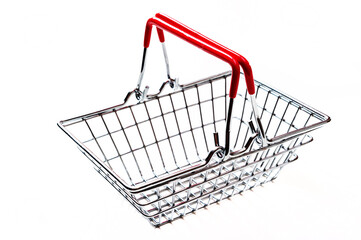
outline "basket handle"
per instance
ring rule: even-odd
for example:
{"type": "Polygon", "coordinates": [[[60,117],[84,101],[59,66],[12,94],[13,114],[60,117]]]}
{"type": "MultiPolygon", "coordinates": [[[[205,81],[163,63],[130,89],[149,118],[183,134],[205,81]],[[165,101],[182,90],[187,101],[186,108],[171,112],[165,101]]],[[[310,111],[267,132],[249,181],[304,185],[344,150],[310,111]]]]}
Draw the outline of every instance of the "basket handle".
{"type": "Polygon", "coordinates": [[[267,139],[263,130],[259,115],[255,98],[255,88],[252,70],[248,62],[244,57],[237,53],[210,39],[190,28],[162,14],[157,14],[155,18],[150,18],[147,22],[145,31],[143,60],[140,78],[138,82],[138,90],[140,85],[141,80],[144,70],[144,62],[146,51],[149,46],[151,37],[152,25],[156,26],[159,38],[162,43],[164,43],[164,36],[163,29],[173,34],[191,44],[202,49],[204,51],[230,64],[232,70],[231,83],[229,95],[230,99],[228,108],[228,112],[226,120],[226,132],[225,155],[228,155],[230,151],[230,129],[234,99],[237,95],[240,73],[240,66],[243,68],[248,92],[250,96],[254,116],[253,120],[263,145],[267,143],[267,139]]]}
{"type": "MultiPolygon", "coordinates": [[[[192,29],[178,21],[166,15],[161,13],[157,13],[155,16],[160,19],[164,21],[177,27],[183,31],[193,36],[197,37],[203,41],[214,46],[219,48],[236,58],[238,62],[241,66],[243,70],[245,77],[247,88],[249,94],[252,95],[255,93],[255,87],[253,77],[252,69],[249,63],[246,58],[234,51],[205,36],[202,34],[192,29]]],[[[161,29],[157,29],[158,31],[159,38],[161,39],[161,35],[163,35],[162,41],[160,42],[165,42],[164,34],[160,33],[161,29]]]]}
{"type": "Polygon", "coordinates": [[[179,22],[163,14],[158,13],[155,18],[150,18],[147,23],[145,32],[144,43],[144,47],[148,48],[150,43],[152,26],[154,24],[157,28],[158,36],[162,44],[165,40],[163,30],[165,30],[194,45],[200,48],[206,52],[230,64],[232,68],[232,76],[230,90],[230,98],[235,98],[237,94],[240,73],[239,64],[242,68],[245,76],[248,93],[252,96],[255,92],[254,81],[251,67],[248,62],[244,57],[237,53],[212,40],[190,28],[179,22]]]}

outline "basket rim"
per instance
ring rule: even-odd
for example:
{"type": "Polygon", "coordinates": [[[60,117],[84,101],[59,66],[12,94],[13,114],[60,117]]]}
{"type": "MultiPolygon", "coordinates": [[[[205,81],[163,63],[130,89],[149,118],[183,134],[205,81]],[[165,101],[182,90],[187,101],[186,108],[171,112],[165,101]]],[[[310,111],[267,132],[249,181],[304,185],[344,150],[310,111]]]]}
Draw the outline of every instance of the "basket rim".
{"type": "MultiPolygon", "coordinates": [[[[310,111],[316,113],[320,120],[326,123],[331,121],[330,117],[322,112],[295,98],[288,95],[267,83],[267,85],[257,80],[254,80],[258,88],[262,88],[267,91],[271,91],[271,94],[277,93],[279,97],[287,99],[292,105],[310,111]]],[[[66,127],[84,120],[85,119],[90,119],[97,116],[109,113],[133,106],[140,104],[141,102],[136,103],[127,105],[127,102],[131,94],[133,94],[134,90],[127,94],[125,99],[123,103],[86,114],[84,114],[74,117],[59,121],[58,123],[63,126],[66,127]]],[[[221,73],[204,78],[185,84],[180,84],[181,90],[176,91],[168,94],[157,96],[155,97],[160,98],[165,97],[170,94],[177,93],[183,90],[185,90],[196,85],[201,85],[205,84],[210,81],[231,76],[232,72],[230,71],[226,71],[221,73]]],[[[155,95],[161,94],[161,90],[160,92],[155,95]]],[[[240,75],[243,75],[242,71],[240,75]]],[[[153,99],[148,100],[154,100],[153,99]]]]}

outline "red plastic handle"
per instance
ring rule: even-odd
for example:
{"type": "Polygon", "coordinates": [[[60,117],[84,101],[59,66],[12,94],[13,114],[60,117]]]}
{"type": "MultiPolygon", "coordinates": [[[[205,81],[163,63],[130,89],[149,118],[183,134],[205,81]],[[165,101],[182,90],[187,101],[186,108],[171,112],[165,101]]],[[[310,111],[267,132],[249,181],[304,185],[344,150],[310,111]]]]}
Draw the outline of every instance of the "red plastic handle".
{"type": "MultiPolygon", "coordinates": [[[[238,64],[242,66],[244,73],[249,94],[253,95],[255,92],[254,82],[253,77],[252,70],[248,62],[244,57],[237,53],[210,39],[203,35],[190,28],[179,22],[163,14],[157,13],[155,19],[172,27],[177,33],[182,32],[187,37],[183,40],[190,42],[186,39],[190,38],[197,39],[202,45],[192,44],[201,48],[207,52],[202,46],[206,45],[212,49],[216,49],[219,51],[209,53],[229,63],[232,67],[232,77],[230,91],[230,97],[235,98],[237,94],[238,85],[239,79],[239,73],[233,71],[234,67],[230,62],[225,60],[221,57],[217,55],[218,52],[222,52],[238,62],[238,64]]],[[[157,25],[151,22],[147,25],[145,36],[144,44],[145,48],[149,46],[151,31],[151,24],[157,25]]],[[[158,32],[159,38],[163,37],[161,41],[164,42],[164,35],[161,29],[168,30],[161,27],[157,28],[158,32]]],[[[175,32],[174,34],[178,36],[175,32]]]]}
{"type": "Polygon", "coordinates": [[[150,43],[152,26],[155,25],[159,29],[167,31],[171,33],[193,45],[200,48],[206,52],[230,64],[232,69],[232,74],[230,95],[231,99],[236,97],[239,79],[240,73],[240,67],[236,59],[231,55],[208,43],[205,43],[195,36],[191,36],[188,34],[182,31],[178,28],[167,23],[157,18],[150,18],[147,22],[146,26],[144,44],[144,48],[148,48],[150,43]]]}
{"type": "MultiPolygon", "coordinates": [[[[160,42],[164,43],[163,42],[165,41],[164,34],[163,30],[158,28],[157,27],[157,31],[160,42]]],[[[148,44],[149,46],[149,43],[148,44]]]]}
{"type": "MultiPolygon", "coordinates": [[[[242,68],[244,72],[248,92],[252,95],[255,93],[255,88],[253,76],[252,69],[249,63],[246,58],[234,51],[222,45],[194,30],[174,19],[166,15],[161,13],[156,13],[156,17],[168,23],[177,27],[183,31],[193,36],[196,36],[207,43],[208,43],[225,51],[235,57],[242,68]]],[[[164,34],[163,36],[163,43],[164,41],[164,34]]]]}

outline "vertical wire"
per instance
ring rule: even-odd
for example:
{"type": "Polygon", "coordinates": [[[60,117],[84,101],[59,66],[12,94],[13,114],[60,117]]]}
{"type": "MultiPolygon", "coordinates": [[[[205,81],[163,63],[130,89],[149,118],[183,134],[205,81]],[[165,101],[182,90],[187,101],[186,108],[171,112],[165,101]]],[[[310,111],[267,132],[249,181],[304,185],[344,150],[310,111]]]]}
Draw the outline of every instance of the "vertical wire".
{"type": "Polygon", "coordinates": [[[168,172],[165,166],[165,165],[162,154],[160,148],[159,143],[156,136],[154,129],[154,128],[151,117],[150,116],[148,108],[146,102],[144,102],[144,104],[148,118],[149,122],[151,126],[152,131],[158,151],[160,155],[163,167],[166,173],[167,172],[168,172]]]}
{"type": "Polygon", "coordinates": [[[215,113],[214,104],[214,98],[213,81],[210,82],[211,90],[211,96],[212,108],[213,122],[214,128],[214,132],[217,132],[216,127],[215,113]]]}
{"type": "Polygon", "coordinates": [[[172,97],[172,95],[168,96],[170,97],[171,104],[172,106],[173,112],[176,122],[178,133],[180,137],[182,146],[186,159],[186,160],[190,165],[190,162],[189,162],[187,154],[185,149],[184,142],[180,129],[177,116],[176,117],[176,113],[172,97]]]}
{"type": "MultiPolygon", "coordinates": [[[[248,127],[246,131],[245,137],[243,142],[242,147],[244,146],[247,140],[247,138],[250,128],[248,127]]],[[[260,84],[257,88],[255,95],[255,98],[257,98],[259,92],[260,86],[260,84]]],[[[254,110],[252,109],[250,117],[250,120],[252,120],[252,116],[254,115],[254,110]]],[[[252,149],[252,145],[251,148],[249,149],[252,149]]]]}
{"type": "Polygon", "coordinates": [[[200,112],[200,118],[202,126],[203,134],[206,146],[207,152],[209,152],[208,144],[207,141],[205,132],[203,118],[202,114],[202,110],[200,101],[199,90],[197,84],[196,87],[198,100],[198,104],[200,112]]]}
{"type": "Polygon", "coordinates": [[[247,89],[246,89],[244,97],[243,106],[241,115],[240,122],[239,126],[238,131],[235,142],[234,147],[235,148],[238,142],[239,136],[241,130],[242,124],[244,121],[243,119],[244,113],[246,106],[247,95],[248,93],[247,89]]]}
{"type": "Polygon", "coordinates": [[[135,123],[135,125],[138,131],[139,136],[141,140],[142,144],[147,156],[148,160],[150,166],[154,176],[156,176],[155,172],[154,171],[153,165],[152,164],[146,147],[144,141],[143,137],[139,128],[138,123],[134,115],[134,113],[131,107],[129,107],[130,110],[135,123]]]}
{"type": "Polygon", "coordinates": [[[185,102],[188,119],[188,121],[190,125],[190,129],[192,136],[194,144],[194,145],[196,149],[197,156],[199,156],[198,148],[195,140],[192,124],[190,118],[190,116],[188,106],[185,95],[184,90],[182,90],[183,96],[185,102]]]}
{"type": "Polygon", "coordinates": [[[296,112],[291,122],[287,131],[287,133],[288,133],[292,126],[295,120],[300,109],[300,107],[299,107],[296,112]]]}
{"type": "Polygon", "coordinates": [[[311,117],[312,115],[313,117],[313,113],[312,113],[310,114],[309,114],[308,118],[305,123],[303,127],[306,127],[308,122],[309,122],[309,121],[311,117]]]}
{"type": "Polygon", "coordinates": [[[224,90],[225,104],[225,116],[224,118],[226,121],[227,117],[227,84],[226,77],[224,77],[224,83],[225,81],[224,88],[225,86],[224,90]]]}
{"type": "Polygon", "coordinates": [[[268,91],[267,94],[266,98],[263,105],[262,112],[260,118],[262,119],[263,114],[266,109],[266,103],[267,105],[269,95],[271,91],[268,91]]]}
{"type": "Polygon", "coordinates": [[[275,105],[271,114],[271,116],[266,129],[265,133],[266,135],[269,128],[271,122],[274,116],[274,113],[279,101],[280,97],[278,97],[276,101],[275,105]]]}
{"type": "Polygon", "coordinates": [[[281,125],[284,120],[284,118],[289,106],[291,105],[289,104],[293,101],[289,101],[283,113],[277,128],[275,133],[274,136],[274,137],[276,136],[281,125]]]}
{"type": "Polygon", "coordinates": [[[87,121],[86,120],[85,118],[84,120],[92,136],[100,150],[105,160],[105,161],[110,168],[112,170],[113,170],[111,166],[108,161],[108,160],[105,155],[102,148],[101,148],[99,143],[96,138],[87,121]]]}
{"type": "Polygon", "coordinates": [[[167,126],[164,118],[164,114],[162,108],[159,98],[157,98],[159,105],[161,113],[162,118],[164,125],[166,131],[167,139],[169,143],[173,157],[175,164],[179,170],[180,167],[178,165],[174,152],[172,144],[170,140],[170,139],[167,126]]]}
{"type": "Polygon", "coordinates": [[[117,119],[120,125],[121,129],[122,130],[128,144],[132,154],[137,167],[141,177],[144,182],[145,182],[145,180],[142,173],[136,158],[134,152],[130,143],[127,135],[123,127],[117,112],[115,112],[117,119]]]}
{"type": "Polygon", "coordinates": [[[103,122],[110,138],[114,146],[119,157],[126,172],[131,183],[133,184],[132,179],[128,171],[127,167],[126,167],[122,158],[119,151],[111,134],[105,121],[103,117],[103,115],[100,115],[103,122]]]}

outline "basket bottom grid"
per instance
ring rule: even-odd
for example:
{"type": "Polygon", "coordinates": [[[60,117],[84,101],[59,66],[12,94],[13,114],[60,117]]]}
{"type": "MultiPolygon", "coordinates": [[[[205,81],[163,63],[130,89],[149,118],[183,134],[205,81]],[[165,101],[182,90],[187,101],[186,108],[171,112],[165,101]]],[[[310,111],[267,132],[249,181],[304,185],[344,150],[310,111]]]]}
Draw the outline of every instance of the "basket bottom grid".
{"type": "MultiPolygon", "coordinates": [[[[294,145],[297,140],[289,141],[287,146],[283,143],[270,149],[263,150],[261,154],[257,152],[251,154],[246,157],[240,157],[203,172],[196,176],[174,182],[168,186],[163,186],[162,191],[169,194],[162,194],[169,197],[161,197],[159,188],[136,194],[129,194],[119,183],[115,178],[108,174],[105,169],[95,163],[97,172],[103,177],[129,201],[138,211],[144,215],[153,226],[157,227],[183,217],[188,214],[230,197],[271,181],[277,178],[283,167],[289,163],[294,161],[298,158],[294,149],[309,142],[313,139],[307,135],[307,141],[294,145]],[[151,201],[151,196],[158,196],[159,199],[151,201]],[[177,192],[173,190],[181,187],[183,189],[177,192]],[[141,200],[149,204],[139,204],[141,200]]],[[[88,154],[84,153],[88,158],[94,162],[88,154]]],[[[306,136],[301,136],[304,140],[306,136]]]]}
{"type": "Polygon", "coordinates": [[[158,212],[160,209],[162,213],[149,218],[148,219],[153,225],[158,226],[166,223],[212,204],[231,197],[234,195],[264,184],[275,179],[279,174],[282,168],[287,164],[297,159],[297,155],[293,154],[287,154],[287,158],[285,158],[285,162],[267,170],[261,168],[262,163],[256,165],[251,169],[247,169],[243,168],[235,172],[230,173],[213,181],[206,182],[202,185],[196,186],[198,187],[189,188],[185,195],[175,195],[172,199],[177,199],[176,201],[166,200],[159,201],[157,205],[152,203],[152,209],[148,212],[158,212]],[[168,208],[171,210],[163,210],[168,208]]]}
{"type": "MultiPolygon", "coordinates": [[[[281,165],[265,172],[261,172],[252,176],[244,180],[233,182],[235,183],[230,184],[224,179],[220,182],[217,188],[219,190],[213,191],[211,189],[209,194],[207,190],[203,189],[203,193],[199,193],[191,194],[195,196],[200,195],[202,196],[189,202],[185,200],[179,203],[182,205],[171,210],[164,212],[153,217],[149,217],[148,220],[153,226],[158,227],[165,224],[180,218],[182,218],[188,214],[213,204],[229,198],[235,195],[243,193],[244,191],[252,189],[257,186],[262,185],[268,182],[272,181],[277,178],[279,174],[282,169],[286,164],[281,165]]],[[[209,183],[213,185],[215,183],[209,183]]]]}

